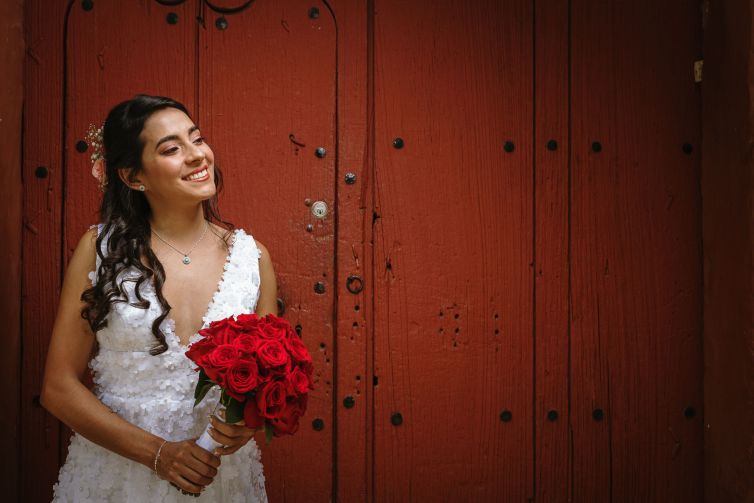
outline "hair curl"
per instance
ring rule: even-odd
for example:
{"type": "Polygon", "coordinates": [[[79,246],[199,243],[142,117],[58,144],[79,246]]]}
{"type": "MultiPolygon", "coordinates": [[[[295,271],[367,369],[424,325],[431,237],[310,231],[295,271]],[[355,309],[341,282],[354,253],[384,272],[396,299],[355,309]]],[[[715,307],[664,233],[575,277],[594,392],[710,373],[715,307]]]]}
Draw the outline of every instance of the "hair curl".
{"type": "MultiPolygon", "coordinates": [[[[164,268],[151,248],[151,228],[149,220],[151,209],[143,193],[129,188],[118,176],[118,169],[131,168],[128,178],[130,182],[143,170],[142,155],[144,144],[140,137],[146,120],[156,111],[170,107],[178,109],[190,117],[189,112],[183,104],[167,97],[138,94],[133,99],[121,102],[108,113],[103,130],[103,150],[107,183],[100,207],[99,214],[103,228],[96,241],[96,252],[101,260],[95,284],[83,292],[81,299],[85,304],[81,311],[81,317],[85,319],[95,333],[108,325],[106,318],[113,304],[117,302],[127,302],[134,307],[147,309],[151,302],[141,296],[140,288],[143,281],[154,281],[154,287],[162,312],[153,322],[151,329],[157,341],[150,354],[159,355],[168,349],[165,335],[159,327],[172,308],[161,293],[165,278],[164,268]],[[131,266],[140,272],[139,277],[127,277],[117,281],[119,272],[131,266]],[[138,302],[131,302],[122,284],[128,281],[135,283],[134,291],[138,302]],[[102,251],[102,240],[109,234],[106,257],[102,251]]],[[[227,231],[222,238],[228,248],[228,239],[234,228],[233,224],[221,219],[217,205],[217,199],[222,187],[222,173],[215,164],[215,196],[201,203],[205,219],[217,223],[227,231]]]]}

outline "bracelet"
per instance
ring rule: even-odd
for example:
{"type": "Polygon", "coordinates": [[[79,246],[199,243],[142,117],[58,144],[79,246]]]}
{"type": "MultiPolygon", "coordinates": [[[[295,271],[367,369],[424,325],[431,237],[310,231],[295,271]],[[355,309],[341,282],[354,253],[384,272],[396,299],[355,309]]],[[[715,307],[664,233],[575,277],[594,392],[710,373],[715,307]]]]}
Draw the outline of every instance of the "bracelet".
{"type": "Polygon", "coordinates": [[[153,466],[155,474],[156,472],[157,474],[157,463],[163,446],[169,441],[165,439],[158,449],[155,456],[153,466]]]}

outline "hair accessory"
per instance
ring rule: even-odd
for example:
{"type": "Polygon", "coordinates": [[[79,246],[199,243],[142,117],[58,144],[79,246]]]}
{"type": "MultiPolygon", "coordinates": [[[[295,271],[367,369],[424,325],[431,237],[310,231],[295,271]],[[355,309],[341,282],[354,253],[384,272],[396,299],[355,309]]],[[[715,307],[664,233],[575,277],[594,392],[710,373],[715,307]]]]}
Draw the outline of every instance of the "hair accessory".
{"type": "Polygon", "coordinates": [[[90,122],[86,135],[87,143],[92,147],[93,151],[91,155],[92,169],[92,174],[98,182],[100,190],[104,192],[107,185],[107,183],[103,150],[103,138],[102,133],[104,125],[98,127],[91,123],[90,122]]]}

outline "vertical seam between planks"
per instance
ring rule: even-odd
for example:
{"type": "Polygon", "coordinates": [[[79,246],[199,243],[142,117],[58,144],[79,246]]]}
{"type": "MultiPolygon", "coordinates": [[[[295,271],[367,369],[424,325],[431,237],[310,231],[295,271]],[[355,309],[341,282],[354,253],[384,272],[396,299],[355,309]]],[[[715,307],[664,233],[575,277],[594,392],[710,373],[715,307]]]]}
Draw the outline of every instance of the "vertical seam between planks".
{"type": "Polygon", "coordinates": [[[367,435],[371,437],[369,449],[365,450],[366,464],[365,470],[369,471],[367,478],[367,502],[375,502],[376,454],[376,427],[375,414],[376,402],[375,398],[376,390],[374,384],[375,360],[375,314],[376,280],[374,222],[374,217],[376,197],[376,167],[375,136],[376,132],[375,115],[375,72],[374,68],[375,50],[375,39],[374,18],[375,0],[367,0],[367,20],[367,67],[366,126],[368,130],[366,137],[367,160],[366,164],[367,174],[371,188],[371,213],[367,207],[367,219],[370,237],[371,248],[371,272],[372,288],[369,313],[366,333],[369,334],[366,344],[368,354],[364,356],[368,366],[367,373],[367,385],[370,391],[370,416],[367,421],[367,435]]]}
{"type": "Polygon", "coordinates": [[[532,485],[531,490],[532,500],[536,500],[537,492],[537,452],[536,448],[537,442],[537,383],[536,379],[537,367],[537,360],[536,356],[537,347],[536,326],[537,322],[536,311],[536,272],[537,268],[536,255],[536,230],[537,226],[536,209],[536,197],[537,187],[536,182],[537,154],[537,58],[536,29],[537,25],[536,12],[536,0],[531,0],[531,9],[532,78],[531,90],[532,94],[532,108],[531,112],[532,126],[532,163],[531,167],[532,173],[532,219],[531,223],[532,233],[532,264],[531,271],[532,277],[532,369],[532,451],[532,485]]]}
{"type": "Polygon", "coordinates": [[[337,500],[338,464],[337,446],[338,426],[338,386],[339,382],[338,369],[338,308],[339,290],[337,286],[339,282],[339,275],[337,254],[339,241],[338,236],[338,231],[341,212],[339,205],[338,191],[339,169],[339,124],[338,120],[339,112],[339,59],[338,55],[339,47],[337,19],[333,10],[327,0],[322,0],[330,13],[334,24],[335,36],[334,89],[335,93],[334,114],[334,148],[335,156],[333,162],[333,205],[334,209],[333,230],[334,248],[332,262],[334,280],[332,314],[332,326],[335,327],[332,343],[334,357],[332,359],[333,385],[332,424],[331,446],[332,454],[332,469],[331,492],[333,499],[337,500]]]}
{"type": "MultiPolygon", "coordinates": [[[[69,20],[72,8],[76,0],[69,0],[65,13],[63,23],[63,39],[62,54],[63,58],[62,65],[63,69],[62,96],[62,114],[60,154],[61,191],[59,235],[60,235],[59,267],[58,286],[62,288],[62,283],[65,271],[65,262],[66,236],[65,232],[66,216],[66,184],[67,172],[65,159],[66,151],[66,126],[68,106],[67,92],[68,60],[67,48],[69,20]]],[[[63,430],[63,422],[57,421],[58,444],[56,452],[59,467],[61,464],[62,453],[63,443],[61,437],[63,430]]],[[[47,199],[49,208],[49,193],[51,182],[48,185],[47,199]]]]}
{"type": "Polygon", "coordinates": [[[572,294],[572,173],[573,166],[572,139],[572,12],[572,0],[567,0],[567,42],[568,46],[567,63],[567,157],[566,163],[567,167],[567,280],[567,348],[568,359],[567,364],[568,415],[568,456],[569,462],[568,467],[570,483],[567,492],[568,501],[574,501],[574,454],[572,412],[572,357],[571,344],[572,336],[571,332],[573,303],[572,294]]]}

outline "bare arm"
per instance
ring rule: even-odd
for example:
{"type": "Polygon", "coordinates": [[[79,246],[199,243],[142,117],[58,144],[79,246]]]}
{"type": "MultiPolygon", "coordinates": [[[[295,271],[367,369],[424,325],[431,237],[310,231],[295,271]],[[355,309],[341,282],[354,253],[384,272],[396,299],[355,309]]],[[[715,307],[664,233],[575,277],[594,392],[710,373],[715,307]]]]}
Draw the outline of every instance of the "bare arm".
{"type": "MultiPolygon", "coordinates": [[[[79,241],[66,271],[48,353],[42,387],[41,402],[45,408],[72,429],[94,443],[152,469],[155,455],[164,439],[146,431],[123,419],[106,407],[82,382],[89,358],[94,346],[95,338],[87,322],[79,315],[84,303],[79,297],[91,284],[87,273],[95,268],[95,251],[96,229],[90,229],[79,241]]],[[[195,455],[205,459],[185,460],[185,465],[191,467],[199,475],[190,474],[196,485],[182,483],[178,476],[165,472],[166,477],[182,485],[184,489],[197,492],[201,489],[198,484],[207,485],[217,471],[209,468],[209,464],[219,465],[219,460],[191,442],[198,451],[195,455]]],[[[166,444],[159,459],[165,462],[165,470],[171,469],[175,456],[184,455],[177,451],[193,452],[190,446],[176,445],[181,443],[166,444]]]]}
{"type": "Polygon", "coordinates": [[[277,300],[277,284],[273,267],[270,255],[266,247],[258,241],[256,241],[257,247],[263,252],[259,259],[260,281],[260,293],[256,308],[256,314],[263,316],[270,313],[277,315],[278,311],[277,300]]]}

